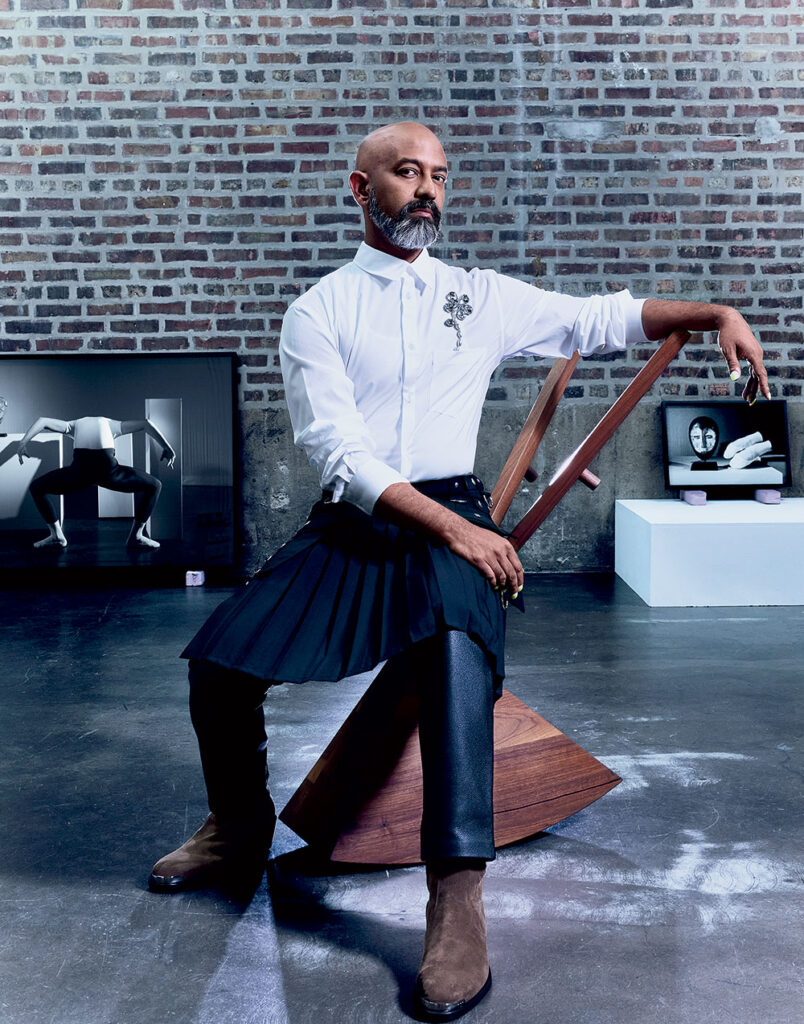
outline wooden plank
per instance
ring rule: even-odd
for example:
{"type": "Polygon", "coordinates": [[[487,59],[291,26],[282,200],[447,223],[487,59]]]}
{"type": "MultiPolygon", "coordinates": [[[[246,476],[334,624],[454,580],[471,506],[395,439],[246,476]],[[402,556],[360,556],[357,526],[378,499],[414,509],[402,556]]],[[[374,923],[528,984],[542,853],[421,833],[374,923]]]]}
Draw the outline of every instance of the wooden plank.
{"type": "Polygon", "coordinates": [[[528,540],[586,469],[643,396],[678,354],[690,335],[684,330],[673,331],[581,444],[562,465],[548,485],[510,534],[511,543],[518,549],[528,540]]]}
{"type": "Polygon", "coordinates": [[[506,513],[527,471],[578,361],[579,356],[576,352],[570,359],[556,359],[522,428],[492,492],[492,519],[499,525],[506,513]]]}

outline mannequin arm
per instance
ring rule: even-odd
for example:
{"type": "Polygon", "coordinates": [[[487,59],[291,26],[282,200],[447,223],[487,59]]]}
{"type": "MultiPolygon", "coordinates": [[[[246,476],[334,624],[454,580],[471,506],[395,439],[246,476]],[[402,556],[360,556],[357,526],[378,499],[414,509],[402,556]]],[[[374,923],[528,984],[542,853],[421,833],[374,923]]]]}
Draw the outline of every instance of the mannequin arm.
{"type": "Polygon", "coordinates": [[[31,425],[19,443],[17,453],[21,464],[24,457],[29,457],[27,450],[28,443],[38,434],[46,430],[66,434],[70,432],[72,425],[69,421],[65,421],[53,418],[40,417],[31,425]]]}
{"type": "Polygon", "coordinates": [[[175,451],[165,437],[151,421],[147,419],[140,420],[122,421],[121,426],[121,433],[125,434],[132,433],[143,430],[153,438],[162,448],[161,460],[167,461],[168,468],[172,468],[176,455],[175,451]]]}

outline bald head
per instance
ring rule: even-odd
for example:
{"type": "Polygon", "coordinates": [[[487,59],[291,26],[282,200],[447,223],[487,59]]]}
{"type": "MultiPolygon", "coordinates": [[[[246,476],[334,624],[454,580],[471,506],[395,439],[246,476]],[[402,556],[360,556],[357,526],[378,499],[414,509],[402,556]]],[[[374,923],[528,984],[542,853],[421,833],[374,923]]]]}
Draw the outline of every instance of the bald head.
{"type": "Polygon", "coordinates": [[[355,169],[351,172],[349,181],[354,199],[363,210],[366,243],[404,259],[414,259],[420,250],[437,240],[447,178],[446,160],[442,146],[433,132],[423,125],[415,122],[402,122],[377,128],[363,140],[356,155],[355,169]]]}
{"type": "Polygon", "coordinates": [[[356,154],[355,169],[369,175],[378,166],[392,166],[404,157],[420,158],[419,153],[430,161],[446,167],[446,160],[443,149],[437,137],[430,129],[416,122],[401,122],[381,127],[368,134],[360,145],[356,154]]]}

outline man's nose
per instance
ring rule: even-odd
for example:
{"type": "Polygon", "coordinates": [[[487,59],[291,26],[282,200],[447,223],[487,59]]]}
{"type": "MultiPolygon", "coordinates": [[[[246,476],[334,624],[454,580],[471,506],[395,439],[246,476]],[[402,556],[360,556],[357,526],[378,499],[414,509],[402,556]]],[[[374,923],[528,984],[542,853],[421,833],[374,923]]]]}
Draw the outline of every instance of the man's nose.
{"type": "Polygon", "coordinates": [[[416,192],[417,198],[428,198],[435,200],[437,193],[436,183],[426,175],[421,176],[416,192]]]}

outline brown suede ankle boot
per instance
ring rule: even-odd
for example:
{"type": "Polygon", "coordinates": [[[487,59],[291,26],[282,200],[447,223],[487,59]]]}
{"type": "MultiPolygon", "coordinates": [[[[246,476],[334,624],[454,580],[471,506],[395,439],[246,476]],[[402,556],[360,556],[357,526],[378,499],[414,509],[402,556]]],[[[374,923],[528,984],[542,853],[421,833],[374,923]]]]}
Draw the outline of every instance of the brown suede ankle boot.
{"type": "Polygon", "coordinates": [[[256,872],[261,871],[270,848],[277,816],[269,814],[261,823],[250,820],[223,823],[211,813],[199,830],[177,849],[160,859],[154,866],[148,880],[149,890],[160,893],[170,893],[215,886],[226,883],[232,884],[252,878],[256,872]]]}
{"type": "Polygon", "coordinates": [[[426,866],[429,897],[426,913],[426,931],[424,952],[414,990],[414,1013],[420,1021],[448,1021],[459,1017],[474,1007],[491,988],[491,980],[486,943],[486,926],[481,887],[486,867],[465,867],[466,861],[455,860],[426,866]]]}

